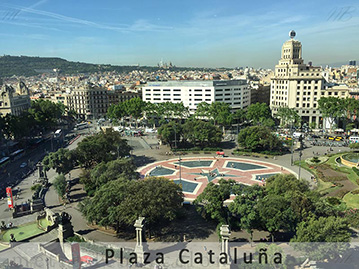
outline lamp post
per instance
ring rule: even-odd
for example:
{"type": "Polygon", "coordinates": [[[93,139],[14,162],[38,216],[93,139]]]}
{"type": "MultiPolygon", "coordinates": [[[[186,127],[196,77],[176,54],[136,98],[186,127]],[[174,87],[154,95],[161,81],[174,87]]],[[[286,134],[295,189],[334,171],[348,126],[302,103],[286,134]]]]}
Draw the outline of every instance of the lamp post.
{"type": "Polygon", "coordinates": [[[294,155],[294,150],[293,146],[294,144],[294,140],[293,133],[294,133],[292,124],[294,123],[292,121],[291,123],[291,139],[292,137],[291,144],[291,166],[293,166],[294,160],[293,161],[294,155]]]}
{"type": "Polygon", "coordinates": [[[182,189],[181,175],[181,156],[179,156],[179,169],[180,181],[180,185],[182,189]]]}
{"type": "Polygon", "coordinates": [[[176,125],[174,125],[175,139],[175,144],[176,154],[177,152],[177,144],[176,131],[176,125]]]}
{"type": "Polygon", "coordinates": [[[298,178],[300,181],[301,171],[301,163],[302,151],[300,151],[299,154],[299,169],[298,178]]]}

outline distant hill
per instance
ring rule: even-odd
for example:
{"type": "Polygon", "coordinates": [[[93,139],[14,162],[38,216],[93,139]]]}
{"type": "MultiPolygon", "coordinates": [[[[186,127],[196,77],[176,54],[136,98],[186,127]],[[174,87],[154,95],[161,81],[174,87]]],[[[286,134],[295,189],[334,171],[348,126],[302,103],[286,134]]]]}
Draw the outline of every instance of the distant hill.
{"type": "MultiPolygon", "coordinates": [[[[53,72],[54,69],[58,69],[63,74],[69,74],[69,75],[81,73],[89,73],[109,71],[125,72],[129,72],[133,70],[140,70],[155,71],[159,69],[158,67],[140,66],[142,67],[132,66],[122,66],[103,64],[93,64],[78,62],[72,62],[61,58],[51,57],[38,57],[16,56],[3,55],[5,56],[0,56],[0,77],[10,77],[14,75],[19,76],[32,76],[44,73],[53,72]]],[[[203,70],[203,68],[189,68],[175,67],[170,70],[203,70]]],[[[214,69],[205,69],[208,70],[216,70],[214,69]]]]}

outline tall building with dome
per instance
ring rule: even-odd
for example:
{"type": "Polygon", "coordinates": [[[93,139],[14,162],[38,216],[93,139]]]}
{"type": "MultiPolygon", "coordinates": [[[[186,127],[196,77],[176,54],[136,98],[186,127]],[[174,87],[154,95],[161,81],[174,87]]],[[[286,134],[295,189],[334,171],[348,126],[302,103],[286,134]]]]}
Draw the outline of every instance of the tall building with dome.
{"type": "Polygon", "coordinates": [[[290,31],[290,39],[285,42],[282,47],[281,58],[275,68],[274,75],[271,80],[271,94],[270,105],[273,115],[277,113],[279,107],[284,107],[295,108],[302,119],[302,122],[310,123],[315,122],[317,127],[319,126],[321,121],[322,121],[317,102],[321,96],[321,90],[323,87],[323,78],[321,72],[321,67],[315,67],[309,64],[304,64],[304,61],[302,57],[302,45],[300,41],[294,39],[295,35],[295,31],[290,31]]]}
{"type": "Polygon", "coordinates": [[[293,31],[289,33],[290,39],[283,44],[281,54],[281,58],[275,68],[274,76],[271,78],[270,101],[270,106],[274,116],[280,107],[287,107],[296,109],[302,120],[302,122],[312,126],[314,122],[316,128],[328,127],[328,124],[323,123],[323,119],[318,108],[318,100],[322,97],[326,97],[331,96],[341,98],[345,98],[349,96],[349,92],[347,87],[339,87],[335,85],[326,84],[322,74],[322,68],[318,67],[312,66],[311,62],[305,65],[302,55],[302,45],[300,41],[294,39],[297,34],[293,31]]]}

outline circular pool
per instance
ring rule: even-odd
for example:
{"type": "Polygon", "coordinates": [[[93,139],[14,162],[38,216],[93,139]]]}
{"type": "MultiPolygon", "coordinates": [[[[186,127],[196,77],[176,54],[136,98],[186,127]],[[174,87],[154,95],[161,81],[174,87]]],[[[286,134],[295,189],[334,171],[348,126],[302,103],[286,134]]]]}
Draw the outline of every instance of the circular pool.
{"type": "Polygon", "coordinates": [[[349,167],[357,167],[359,162],[359,154],[357,153],[348,153],[350,154],[345,154],[340,157],[341,159],[341,163],[349,167]]]}

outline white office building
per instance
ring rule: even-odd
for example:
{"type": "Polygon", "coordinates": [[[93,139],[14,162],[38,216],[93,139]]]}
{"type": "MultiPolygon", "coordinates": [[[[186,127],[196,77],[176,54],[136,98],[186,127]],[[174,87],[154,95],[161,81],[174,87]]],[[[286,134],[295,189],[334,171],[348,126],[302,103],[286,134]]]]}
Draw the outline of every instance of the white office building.
{"type": "Polygon", "coordinates": [[[166,81],[148,82],[147,85],[142,88],[142,97],[144,102],[158,103],[169,102],[178,103],[183,102],[184,106],[188,107],[191,114],[195,113],[198,104],[202,102],[212,103],[213,102],[223,102],[229,104],[233,110],[246,108],[250,103],[250,92],[246,80],[221,80],[217,81],[166,81]]]}

